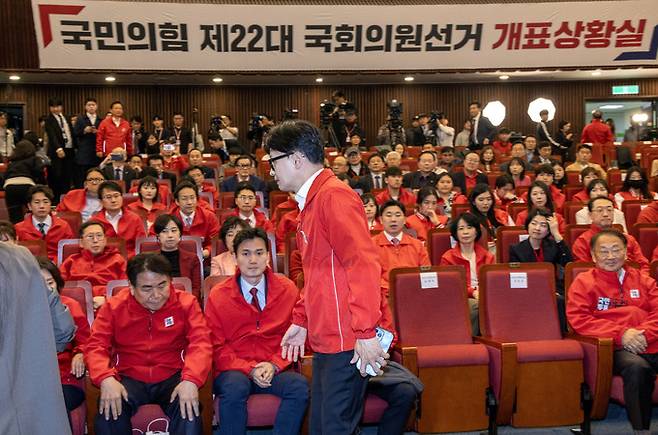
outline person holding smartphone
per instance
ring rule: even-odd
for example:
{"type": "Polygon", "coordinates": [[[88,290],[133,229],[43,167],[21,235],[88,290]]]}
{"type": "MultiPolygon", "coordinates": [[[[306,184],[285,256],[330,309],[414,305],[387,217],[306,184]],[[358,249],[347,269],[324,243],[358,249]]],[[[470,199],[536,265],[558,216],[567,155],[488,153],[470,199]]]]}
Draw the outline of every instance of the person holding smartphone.
{"type": "Polygon", "coordinates": [[[117,147],[113,149],[111,153],[106,156],[100,166],[106,180],[124,181],[126,189],[130,188],[132,181],[133,180],[138,178],[137,174],[126,162],[126,151],[121,147],[117,147]]]}

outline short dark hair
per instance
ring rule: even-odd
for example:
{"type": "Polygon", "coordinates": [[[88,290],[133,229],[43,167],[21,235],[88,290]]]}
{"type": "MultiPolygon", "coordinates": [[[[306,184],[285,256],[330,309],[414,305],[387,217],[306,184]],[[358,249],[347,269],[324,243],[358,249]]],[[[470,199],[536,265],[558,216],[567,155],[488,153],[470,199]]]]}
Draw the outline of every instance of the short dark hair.
{"type": "Polygon", "coordinates": [[[97,167],[95,167],[88,169],[85,173],[85,177],[86,179],[89,175],[90,174],[94,172],[99,173],[105,180],[105,177],[101,169],[97,167]]]}
{"type": "Polygon", "coordinates": [[[186,188],[192,189],[194,192],[197,198],[199,197],[196,185],[191,182],[187,181],[181,181],[176,187],[174,191],[173,195],[176,200],[178,200],[178,198],[180,191],[186,188]]]}
{"type": "Polygon", "coordinates": [[[147,165],[151,165],[149,164],[154,160],[159,160],[163,162],[164,162],[164,158],[162,155],[158,154],[152,154],[147,157],[147,165]]]}
{"type": "Polygon", "coordinates": [[[341,90],[334,90],[332,93],[332,98],[346,98],[346,97],[345,93],[341,90]]]}
{"type": "Polygon", "coordinates": [[[529,134],[525,136],[523,140],[525,143],[525,140],[529,138],[532,138],[536,139],[536,136],[532,134],[529,134]]]}
{"type": "Polygon", "coordinates": [[[440,148],[440,154],[453,153],[454,155],[454,148],[451,146],[444,146],[440,148]]]}
{"type": "Polygon", "coordinates": [[[174,223],[182,234],[183,225],[180,219],[177,215],[171,214],[162,214],[155,219],[153,226],[156,235],[161,233],[166,227],[170,222],[175,222],[174,223]]]}
{"type": "Polygon", "coordinates": [[[437,156],[435,152],[434,151],[426,150],[424,151],[422,151],[418,156],[418,161],[420,161],[421,157],[424,155],[431,155],[434,161],[438,160],[437,159],[437,156]]]}
{"type": "Polygon", "coordinates": [[[380,214],[383,214],[384,210],[391,207],[399,207],[403,214],[407,213],[404,204],[396,200],[391,199],[382,204],[380,208],[379,207],[380,214]]]}
{"type": "Polygon", "coordinates": [[[141,273],[146,272],[150,272],[165,275],[171,280],[172,274],[172,267],[169,261],[165,257],[160,254],[154,253],[139,253],[128,261],[126,273],[131,284],[134,288],[137,284],[137,276],[141,273]]]}
{"type": "Polygon", "coordinates": [[[263,240],[265,244],[268,251],[269,251],[270,247],[268,236],[266,232],[262,229],[257,227],[253,228],[249,227],[249,228],[241,230],[235,237],[233,243],[233,251],[237,254],[238,249],[241,244],[246,241],[255,239],[259,239],[263,240]]]}
{"type": "Polygon", "coordinates": [[[41,269],[45,270],[50,273],[56,285],[56,289],[58,294],[64,286],[65,282],[58,267],[48,258],[43,256],[37,256],[36,259],[38,264],[41,269]]]}
{"type": "Polygon", "coordinates": [[[590,199],[587,204],[588,210],[590,212],[592,212],[594,202],[600,200],[604,200],[610,202],[614,207],[614,201],[608,197],[604,196],[600,196],[602,197],[598,197],[590,199]]]}
{"type": "Polygon", "coordinates": [[[234,196],[237,197],[239,193],[240,192],[244,190],[248,190],[252,192],[256,195],[256,190],[252,184],[248,182],[241,182],[236,185],[236,187],[234,191],[234,196]]]}
{"type": "Polygon", "coordinates": [[[509,129],[505,127],[499,129],[498,134],[507,134],[511,133],[509,129]]]}
{"type": "Polygon", "coordinates": [[[27,197],[29,202],[31,202],[32,198],[36,193],[40,193],[44,194],[51,203],[54,201],[54,194],[52,190],[48,186],[42,185],[33,185],[28,191],[27,197]]]}
{"type": "MultiPolygon", "coordinates": [[[[30,142],[37,148],[39,147],[39,143],[40,139],[37,133],[33,131],[26,131],[23,137],[23,140],[26,140],[30,142]]],[[[2,117],[2,115],[0,112],[0,117],[2,117]]]]}
{"type": "Polygon", "coordinates": [[[539,114],[540,116],[545,114],[548,115],[549,113],[550,112],[546,109],[544,109],[540,111],[539,114]]]}
{"type": "Polygon", "coordinates": [[[319,131],[314,125],[307,121],[299,120],[287,120],[276,126],[272,129],[267,137],[266,148],[268,154],[272,149],[282,153],[291,154],[297,151],[306,156],[309,161],[314,164],[322,164],[324,160],[323,140],[319,131]]]}
{"type": "Polygon", "coordinates": [[[14,225],[11,222],[7,221],[0,221],[0,235],[6,235],[12,239],[12,240],[16,240],[17,237],[14,225]]]}
{"type": "Polygon", "coordinates": [[[501,188],[511,183],[514,187],[514,181],[511,175],[507,174],[503,174],[499,176],[498,176],[495,181],[495,188],[501,188]]]}
{"type": "Polygon", "coordinates": [[[384,158],[378,153],[374,153],[370,155],[367,160],[367,163],[370,164],[371,160],[374,158],[378,158],[382,160],[382,162],[384,162],[384,158]]]}
{"type": "Polygon", "coordinates": [[[62,100],[59,98],[50,98],[48,102],[49,107],[53,107],[62,106],[63,104],[62,100]]]}
{"type": "Polygon", "coordinates": [[[617,230],[613,228],[609,229],[605,229],[594,235],[590,241],[590,250],[594,251],[594,248],[600,237],[607,236],[613,236],[617,238],[622,241],[624,247],[627,248],[628,244],[628,241],[624,234],[617,230]]]}
{"type": "Polygon", "coordinates": [[[202,167],[197,165],[192,165],[194,166],[190,166],[184,171],[184,175],[189,175],[190,172],[194,170],[198,170],[202,172],[203,175],[203,169],[202,167]]]}
{"type": "Polygon", "coordinates": [[[549,174],[550,175],[555,176],[555,171],[551,164],[543,164],[538,166],[535,170],[535,175],[545,174],[549,174]]]}
{"type": "Polygon", "coordinates": [[[142,169],[140,174],[142,178],[149,176],[154,178],[157,182],[158,175],[158,171],[154,168],[150,166],[147,166],[142,169]]]}
{"type": "Polygon", "coordinates": [[[99,225],[102,229],[104,233],[105,231],[105,227],[103,223],[97,220],[93,219],[86,221],[81,226],[79,230],[79,238],[82,238],[83,235],[85,230],[90,227],[94,225],[99,225]]]}
{"type": "Polygon", "coordinates": [[[424,186],[419,191],[418,190],[416,203],[420,206],[425,199],[425,198],[431,195],[435,196],[438,200],[440,196],[439,195],[436,189],[432,186],[424,186]]]}
{"type": "Polygon", "coordinates": [[[123,108],[123,103],[121,102],[122,101],[116,100],[112,102],[109,107],[111,108],[109,109],[113,108],[116,104],[120,104],[123,108]]]}
{"type": "Polygon", "coordinates": [[[85,100],[85,105],[89,102],[93,102],[97,104],[97,100],[95,98],[91,97],[87,97],[85,100]]]}
{"type": "Polygon", "coordinates": [[[172,117],[179,116],[184,116],[182,112],[179,111],[175,111],[172,116],[172,117]]]}
{"type": "Polygon", "coordinates": [[[131,123],[132,122],[137,122],[141,124],[143,124],[143,118],[139,115],[135,115],[130,118],[131,123]]]}
{"type": "Polygon", "coordinates": [[[587,185],[586,189],[588,196],[590,195],[592,190],[598,185],[604,186],[603,187],[609,192],[609,187],[606,181],[606,180],[598,178],[598,179],[593,180],[587,185]]]}
{"type": "Polygon", "coordinates": [[[159,198],[159,192],[157,180],[154,176],[147,175],[140,179],[137,190],[137,194],[141,202],[143,200],[141,192],[141,188],[144,186],[152,185],[156,187],[156,193],[153,199],[154,202],[157,202],[159,198]]]}
{"type": "Polygon", "coordinates": [[[251,156],[246,154],[243,154],[239,156],[235,161],[236,165],[240,160],[248,159],[246,160],[249,160],[251,166],[253,167],[255,162],[254,163],[254,159],[251,156]]]}
{"type": "Polygon", "coordinates": [[[242,230],[250,228],[249,224],[245,221],[237,216],[228,216],[222,224],[220,231],[219,236],[223,243],[226,245],[226,239],[228,232],[232,229],[237,226],[242,230]]]}
{"type": "Polygon", "coordinates": [[[577,146],[577,151],[580,151],[582,149],[586,149],[590,151],[590,152],[592,151],[592,147],[589,145],[585,144],[581,144],[577,146]]]}
{"type": "Polygon", "coordinates": [[[525,220],[524,225],[527,231],[529,224],[536,216],[541,216],[547,218],[545,219],[549,219],[553,215],[547,210],[542,208],[538,208],[532,207],[534,208],[531,208],[525,220]]]}
{"type": "Polygon", "coordinates": [[[472,101],[469,103],[469,107],[473,105],[477,106],[475,107],[481,108],[481,103],[478,101],[472,101]]]}
{"type": "Polygon", "coordinates": [[[402,172],[400,168],[395,166],[391,166],[386,169],[384,177],[398,176],[402,176],[402,172]]]}
{"type": "Polygon", "coordinates": [[[108,190],[116,192],[123,194],[121,187],[114,181],[108,180],[110,181],[105,181],[101,183],[98,189],[98,195],[99,199],[102,199],[103,191],[107,189],[108,190]]]}
{"type": "Polygon", "coordinates": [[[552,148],[552,146],[550,142],[546,141],[540,141],[537,146],[538,149],[545,148],[547,147],[552,148]]]}
{"type": "Polygon", "coordinates": [[[593,167],[591,166],[589,166],[581,170],[580,175],[582,179],[591,174],[595,174],[598,178],[600,176],[599,171],[593,167]]]}
{"type": "Polygon", "coordinates": [[[558,129],[561,130],[568,124],[570,124],[570,122],[565,120],[561,120],[558,124],[558,129]]]}
{"type": "Polygon", "coordinates": [[[456,219],[451,222],[450,227],[450,231],[452,238],[456,241],[458,241],[458,235],[457,237],[459,222],[460,220],[464,220],[468,225],[474,227],[476,230],[476,235],[475,242],[479,241],[482,235],[482,231],[479,219],[473,214],[469,212],[464,212],[459,215],[456,219]]]}

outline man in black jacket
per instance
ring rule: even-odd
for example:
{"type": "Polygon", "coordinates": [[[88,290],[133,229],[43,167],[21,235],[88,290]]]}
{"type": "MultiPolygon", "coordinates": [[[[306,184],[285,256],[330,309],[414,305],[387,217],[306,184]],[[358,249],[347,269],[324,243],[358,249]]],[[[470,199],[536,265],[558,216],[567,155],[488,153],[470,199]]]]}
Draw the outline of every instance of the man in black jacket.
{"type": "Polygon", "coordinates": [[[166,179],[170,180],[171,186],[171,192],[175,188],[177,183],[177,179],[176,175],[170,172],[166,172],[164,169],[164,158],[158,154],[150,155],[147,160],[147,166],[154,168],[158,173],[158,179],[166,179]]]}
{"type": "Polygon", "coordinates": [[[418,170],[416,171],[405,174],[403,178],[403,187],[408,188],[413,190],[417,190],[423,187],[428,186],[435,187],[439,177],[434,171],[437,165],[437,157],[435,153],[431,151],[422,151],[418,158],[418,170]]]}
{"type": "Polygon", "coordinates": [[[118,147],[111,152],[101,164],[104,177],[108,180],[123,181],[125,184],[125,191],[127,192],[130,188],[133,180],[138,178],[136,173],[126,162],[127,157],[125,149],[118,147]]]}
{"type": "Polygon", "coordinates": [[[175,138],[175,143],[178,148],[179,146],[179,154],[187,154],[192,147],[193,138],[191,130],[183,126],[184,120],[183,114],[179,112],[175,112],[172,119],[173,123],[172,134],[175,138]]]}
{"type": "Polygon", "coordinates": [[[97,101],[93,98],[87,98],[85,102],[85,113],[78,116],[76,124],[73,127],[73,133],[77,140],[77,151],[75,157],[76,168],[74,176],[74,186],[79,189],[83,187],[86,171],[93,167],[97,167],[100,161],[96,154],[96,135],[97,129],[101,121],[101,117],[97,113],[97,101]]]}
{"type": "Polygon", "coordinates": [[[492,143],[497,133],[497,129],[488,118],[484,117],[481,112],[481,104],[475,100],[469,106],[469,113],[472,119],[472,129],[470,139],[469,148],[473,150],[479,150],[484,146],[492,143]]]}
{"type": "Polygon", "coordinates": [[[50,113],[45,122],[45,130],[48,137],[48,147],[47,154],[51,162],[51,166],[49,172],[48,181],[55,195],[55,202],[58,203],[60,196],[68,192],[71,188],[73,175],[75,170],[75,152],[73,138],[73,131],[63,113],[62,101],[58,99],[49,99],[49,106],[50,113]]]}

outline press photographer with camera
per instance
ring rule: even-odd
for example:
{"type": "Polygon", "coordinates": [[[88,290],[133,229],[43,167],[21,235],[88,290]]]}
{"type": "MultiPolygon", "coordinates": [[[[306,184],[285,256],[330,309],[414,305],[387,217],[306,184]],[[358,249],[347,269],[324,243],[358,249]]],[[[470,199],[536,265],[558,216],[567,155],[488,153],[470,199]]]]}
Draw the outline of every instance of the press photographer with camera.
{"type": "Polygon", "coordinates": [[[449,121],[448,118],[442,113],[438,113],[438,122],[437,124],[438,130],[435,130],[437,134],[437,141],[436,145],[441,146],[439,147],[453,146],[453,142],[455,137],[455,128],[448,125],[449,121]]]}
{"type": "Polygon", "coordinates": [[[274,125],[274,121],[271,115],[254,113],[252,116],[247,137],[251,142],[250,148],[250,152],[254,153],[256,149],[262,147],[269,131],[274,125]]]}
{"type": "Polygon", "coordinates": [[[377,138],[377,145],[387,147],[390,149],[397,144],[407,144],[405,131],[403,127],[402,114],[402,103],[395,99],[386,102],[388,111],[387,122],[379,128],[377,138]]]}
{"type": "Polygon", "coordinates": [[[332,124],[333,130],[335,134],[339,148],[342,149],[353,145],[351,139],[353,135],[357,135],[361,138],[360,147],[366,147],[366,133],[360,126],[358,123],[358,114],[355,107],[349,103],[348,103],[338,107],[338,118],[334,116],[332,124]]]}
{"type": "Polygon", "coordinates": [[[232,120],[230,116],[225,114],[211,117],[209,135],[220,135],[222,142],[226,142],[226,147],[239,146],[238,138],[239,130],[237,127],[232,126],[232,120]]]}

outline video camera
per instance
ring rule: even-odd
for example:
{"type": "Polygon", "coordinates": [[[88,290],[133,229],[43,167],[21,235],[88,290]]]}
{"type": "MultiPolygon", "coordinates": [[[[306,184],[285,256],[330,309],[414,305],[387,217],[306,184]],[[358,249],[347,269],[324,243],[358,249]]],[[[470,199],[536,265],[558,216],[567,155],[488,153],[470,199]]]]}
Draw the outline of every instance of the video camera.
{"type": "Polygon", "coordinates": [[[329,126],[332,120],[336,106],[332,101],[324,99],[320,104],[320,121],[322,126],[325,127],[329,126]]]}
{"type": "Polygon", "coordinates": [[[389,130],[396,130],[402,128],[402,120],[401,116],[403,111],[402,108],[402,104],[397,99],[393,99],[387,102],[388,114],[388,124],[389,130]]]}
{"type": "Polygon", "coordinates": [[[284,111],[282,119],[285,120],[294,120],[299,118],[299,110],[295,108],[289,108],[284,111]]]}
{"type": "Polygon", "coordinates": [[[429,115],[428,125],[430,130],[434,131],[438,129],[439,128],[438,124],[444,117],[445,119],[445,114],[442,112],[435,111],[431,111],[429,115]]]}
{"type": "Polygon", "coordinates": [[[209,133],[215,134],[219,134],[219,132],[222,128],[223,124],[221,117],[222,116],[216,115],[211,118],[210,122],[210,126],[209,133]]]}

